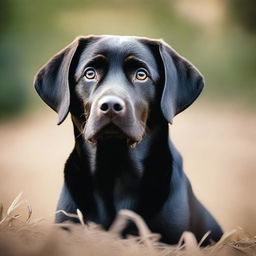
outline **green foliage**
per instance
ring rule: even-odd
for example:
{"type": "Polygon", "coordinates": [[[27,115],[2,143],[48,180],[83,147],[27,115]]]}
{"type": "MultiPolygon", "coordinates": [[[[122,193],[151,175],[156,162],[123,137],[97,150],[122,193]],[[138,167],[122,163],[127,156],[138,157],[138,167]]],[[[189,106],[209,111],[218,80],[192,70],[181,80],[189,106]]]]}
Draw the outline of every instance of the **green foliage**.
{"type": "Polygon", "coordinates": [[[211,32],[208,28],[189,21],[179,14],[175,6],[175,1],[163,0],[110,0],[106,1],[100,0],[46,0],[42,1],[30,0],[0,0],[0,62],[1,66],[0,73],[1,77],[0,84],[0,118],[19,111],[32,104],[40,101],[33,89],[33,77],[39,67],[47,61],[50,57],[69,43],[78,35],[103,34],[137,35],[164,39],[199,68],[205,76],[207,84],[206,92],[220,95],[231,96],[237,99],[243,98],[247,101],[254,101],[256,91],[255,87],[256,82],[254,72],[256,65],[256,53],[255,48],[256,38],[255,34],[248,34],[241,30],[235,30],[232,23],[218,28],[217,32],[211,32]]]}
{"type": "Polygon", "coordinates": [[[254,0],[229,0],[228,3],[230,7],[229,9],[235,20],[239,23],[247,30],[254,33],[256,32],[256,1],[254,0]]]}
{"type": "Polygon", "coordinates": [[[27,96],[27,89],[25,86],[25,80],[22,76],[22,71],[21,73],[22,67],[19,71],[18,57],[19,53],[15,54],[15,49],[11,50],[11,49],[7,47],[0,48],[0,67],[1,65],[0,74],[1,79],[0,98],[0,117],[5,118],[9,115],[14,114],[23,110],[26,104],[27,96]],[[17,57],[13,59],[13,55],[17,57]]]}

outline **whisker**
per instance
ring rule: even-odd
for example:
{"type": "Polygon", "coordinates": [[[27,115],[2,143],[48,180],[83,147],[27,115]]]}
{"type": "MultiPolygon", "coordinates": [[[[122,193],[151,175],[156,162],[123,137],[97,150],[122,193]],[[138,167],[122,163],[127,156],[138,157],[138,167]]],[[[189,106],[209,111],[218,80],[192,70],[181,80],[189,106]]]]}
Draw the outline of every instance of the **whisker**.
{"type": "Polygon", "coordinates": [[[87,114],[86,113],[82,113],[80,116],[81,119],[84,115],[86,117],[87,114]]]}
{"type": "Polygon", "coordinates": [[[83,132],[82,132],[76,136],[75,139],[76,141],[82,134],[83,136],[83,132]]]}
{"type": "MultiPolygon", "coordinates": [[[[79,138],[80,136],[84,134],[86,121],[84,121],[81,125],[80,130],[82,130],[81,133],[78,134],[75,138],[75,140],[79,138]]],[[[83,113],[81,116],[84,115],[83,113]]]]}

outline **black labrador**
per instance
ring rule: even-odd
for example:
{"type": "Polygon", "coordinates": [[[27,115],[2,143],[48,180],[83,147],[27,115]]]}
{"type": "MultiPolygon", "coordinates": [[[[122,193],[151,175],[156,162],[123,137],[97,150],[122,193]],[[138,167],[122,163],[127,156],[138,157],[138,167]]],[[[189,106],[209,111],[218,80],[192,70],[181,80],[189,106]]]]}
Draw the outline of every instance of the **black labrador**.
{"type": "MultiPolygon", "coordinates": [[[[160,233],[163,242],[172,244],[177,243],[183,231],[192,231],[199,241],[207,231],[211,231],[205,243],[219,240],[222,234],[222,230],[212,216],[197,199],[194,195],[190,183],[183,171],[182,158],[169,139],[169,130],[168,126],[172,121],[173,117],[191,105],[201,92],[204,84],[203,77],[196,68],[168,45],[162,41],[139,37],[113,36],[90,36],[76,38],[71,44],[52,58],[39,71],[35,79],[35,86],[36,90],[43,100],[59,115],[58,124],[62,123],[70,112],[74,128],[75,146],[66,163],[64,173],[65,181],[57,208],[73,213],[79,208],[87,221],[91,221],[101,224],[105,229],[109,228],[120,209],[130,209],[141,215],[153,232],[160,233]]],[[[55,222],[62,222],[68,219],[64,214],[58,214],[55,222]]],[[[128,226],[126,232],[134,232],[128,226]]]]}

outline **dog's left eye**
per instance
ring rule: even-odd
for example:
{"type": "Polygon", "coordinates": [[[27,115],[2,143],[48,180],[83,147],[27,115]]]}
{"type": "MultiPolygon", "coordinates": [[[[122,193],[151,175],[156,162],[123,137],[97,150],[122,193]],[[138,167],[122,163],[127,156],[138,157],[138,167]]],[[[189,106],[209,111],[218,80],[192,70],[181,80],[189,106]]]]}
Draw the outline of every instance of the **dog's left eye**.
{"type": "Polygon", "coordinates": [[[139,80],[143,80],[147,79],[148,75],[148,73],[143,69],[139,69],[136,73],[136,79],[139,80]]]}
{"type": "Polygon", "coordinates": [[[87,79],[91,79],[90,80],[95,78],[96,76],[96,72],[93,68],[89,68],[85,70],[84,75],[87,79]]]}

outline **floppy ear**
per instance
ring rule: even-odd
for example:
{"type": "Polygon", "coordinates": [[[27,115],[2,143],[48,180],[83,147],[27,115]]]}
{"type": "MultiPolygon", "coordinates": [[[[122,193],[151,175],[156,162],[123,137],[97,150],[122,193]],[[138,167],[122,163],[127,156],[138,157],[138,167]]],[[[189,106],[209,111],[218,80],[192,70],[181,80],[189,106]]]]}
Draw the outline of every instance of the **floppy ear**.
{"type": "Polygon", "coordinates": [[[70,102],[70,96],[69,79],[72,62],[77,52],[79,47],[83,45],[83,43],[89,41],[92,37],[79,37],[64,49],[58,53],[47,62],[38,72],[35,77],[34,84],[36,90],[45,103],[58,113],[58,125],[62,123],[65,119],[68,114],[69,110],[70,102]]]}
{"type": "Polygon", "coordinates": [[[168,45],[161,41],[159,41],[159,50],[162,61],[164,67],[164,71],[165,77],[164,87],[161,100],[161,106],[162,112],[166,120],[171,123],[174,116],[184,110],[192,104],[202,91],[204,84],[204,80],[201,74],[191,63],[181,56],[173,49],[168,45]]]}

